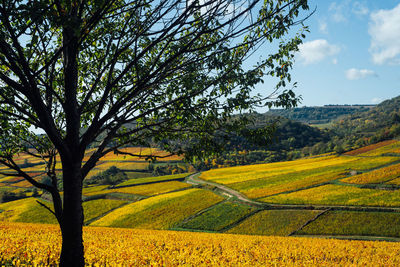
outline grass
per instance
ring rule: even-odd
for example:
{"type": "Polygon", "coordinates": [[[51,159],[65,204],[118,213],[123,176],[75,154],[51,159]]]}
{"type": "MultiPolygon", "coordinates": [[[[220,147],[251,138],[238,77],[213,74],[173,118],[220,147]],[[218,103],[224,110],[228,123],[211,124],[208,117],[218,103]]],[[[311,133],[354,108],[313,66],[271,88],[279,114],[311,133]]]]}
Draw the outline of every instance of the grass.
{"type": "Polygon", "coordinates": [[[231,229],[227,233],[241,234],[258,235],[275,235],[286,236],[290,234],[298,229],[308,221],[315,217],[315,216],[322,211],[310,210],[266,210],[257,213],[231,229]]]}
{"type": "Polygon", "coordinates": [[[377,206],[400,207],[400,191],[398,190],[393,191],[374,189],[363,189],[353,186],[348,186],[328,184],[329,185],[325,185],[303,190],[285,194],[281,194],[260,199],[260,201],[269,203],[290,204],[308,204],[331,205],[344,205],[367,206],[377,206]]]}
{"type": "Polygon", "coordinates": [[[312,222],[295,234],[320,235],[350,235],[373,236],[400,237],[400,213],[378,212],[367,212],[345,211],[329,211],[321,216],[316,220],[312,222]]]}
{"type": "Polygon", "coordinates": [[[215,206],[203,213],[186,222],[179,225],[178,227],[182,228],[200,230],[214,231],[218,231],[234,223],[242,218],[247,215],[256,210],[256,208],[241,204],[232,202],[224,202],[215,206]]]}
{"type": "Polygon", "coordinates": [[[96,221],[95,221],[89,225],[96,226],[124,227],[135,228],[160,229],[168,229],[176,225],[185,218],[213,205],[223,200],[223,198],[209,191],[198,189],[190,189],[157,196],[145,199],[125,206],[115,210],[96,221]]]}

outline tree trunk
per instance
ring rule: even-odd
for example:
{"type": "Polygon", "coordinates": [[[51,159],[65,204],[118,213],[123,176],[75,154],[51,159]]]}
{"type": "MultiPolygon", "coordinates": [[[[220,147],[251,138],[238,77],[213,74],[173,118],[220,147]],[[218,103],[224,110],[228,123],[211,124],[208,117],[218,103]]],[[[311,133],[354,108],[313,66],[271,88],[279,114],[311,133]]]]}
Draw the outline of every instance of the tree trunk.
{"type": "Polygon", "coordinates": [[[84,266],[84,250],[82,234],[83,222],[84,218],[82,204],[82,179],[80,170],[81,164],[77,162],[70,164],[63,163],[64,198],[63,207],[62,222],[60,226],[62,235],[62,247],[60,261],[60,266],[77,267],[84,266]]]}

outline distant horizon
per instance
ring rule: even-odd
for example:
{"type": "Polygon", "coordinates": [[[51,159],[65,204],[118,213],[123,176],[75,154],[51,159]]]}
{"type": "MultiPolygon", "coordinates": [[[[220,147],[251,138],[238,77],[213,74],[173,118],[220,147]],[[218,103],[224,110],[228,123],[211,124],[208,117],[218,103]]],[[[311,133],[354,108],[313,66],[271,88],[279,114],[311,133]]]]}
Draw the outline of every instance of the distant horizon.
{"type": "MultiPolygon", "coordinates": [[[[381,100],[379,103],[352,103],[338,104],[328,103],[330,104],[312,105],[302,105],[301,103],[297,106],[293,108],[308,108],[317,107],[336,106],[350,106],[348,107],[355,106],[369,106],[373,107],[378,105],[385,101],[390,100],[397,97],[400,97],[400,95],[398,95],[393,97],[381,100]]],[[[285,108],[270,108],[269,110],[265,111],[261,111],[258,113],[264,113],[269,111],[270,110],[281,110],[285,108]]]]}
{"type": "Polygon", "coordinates": [[[295,108],[304,107],[314,107],[333,106],[376,106],[380,104],[385,101],[398,97],[400,97],[400,94],[398,95],[384,99],[380,99],[380,101],[376,103],[339,103],[335,104],[335,103],[324,104],[308,105],[304,105],[300,102],[298,106],[295,108]]]}

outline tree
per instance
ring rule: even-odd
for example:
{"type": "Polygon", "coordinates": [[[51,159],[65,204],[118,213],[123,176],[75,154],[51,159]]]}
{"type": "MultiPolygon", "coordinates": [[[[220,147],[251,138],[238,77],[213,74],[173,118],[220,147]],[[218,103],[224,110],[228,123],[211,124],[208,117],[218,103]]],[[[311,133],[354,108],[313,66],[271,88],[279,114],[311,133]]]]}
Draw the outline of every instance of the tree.
{"type": "Polygon", "coordinates": [[[34,186],[52,194],[53,208],[47,207],[57,218],[62,234],[62,246],[60,262],[61,266],[84,266],[82,235],[83,214],[82,203],[82,182],[100,158],[110,152],[122,153],[119,148],[126,145],[147,146],[156,143],[169,152],[189,156],[210,153],[218,149],[213,136],[217,129],[236,130],[247,126],[248,120],[228,120],[233,112],[253,111],[256,106],[293,107],[299,100],[292,91],[284,88],[290,80],[289,71],[292,67],[294,54],[304,37],[304,26],[294,35],[289,33],[289,28],[303,22],[297,19],[301,10],[308,9],[307,0],[262,1],[254,0],[246,1],[220,0],[216,1],[144,0],[135,1],[121,0],[31,0],[3,0],[0,4],[0,162],[11,170],[6,175],[22,176],[34,186]],[[32,178],[15,162],[14,157],[20,153],[27,153],[44,161],[51,183],[42,183],[32,178]],[[267,53],[251,68],[243,64],[257,49],[268,44],[277,45],[277,52],[267,53]],[[278,77],[276,88],[263,95],[251,93],[254,86],[262,81],[264,76],[278,77]],[[90,146],[97,148],[84,162],[85,149],[90,146]],[[62,177],[56,176],[56,164],[60,160],[62,167],[62,177]],[[59,191],[59,178],[63,185],[63,201],[59,191]],[[193,140],[186,143],[178,140],[193,140]]]}

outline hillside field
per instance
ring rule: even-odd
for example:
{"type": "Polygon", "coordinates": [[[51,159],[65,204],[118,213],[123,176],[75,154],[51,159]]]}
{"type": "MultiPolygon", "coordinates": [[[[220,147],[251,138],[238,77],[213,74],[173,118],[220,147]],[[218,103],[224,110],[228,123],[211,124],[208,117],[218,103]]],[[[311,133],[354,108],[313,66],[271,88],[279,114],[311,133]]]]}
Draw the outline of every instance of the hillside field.
{"type": "MultiPolygon", "coordinates": [[[[128,179],[116,185],[89,185],[83,189],[85,220],[85,225],[116,227],[156,229],[165,230],[169,229],[259,235],[282,235],[348,236],[350,238],[386,238],[392,240],[400,237],[400,141],[389,140],[340,155],[326,154],[292,161],[214,169],[200,173],[199,178],[202,184],[190,181],[191,173],[150,177],[128,176],[128,179]]],[[[23,184],[27,182],[17,177],[4,177],[0,180],[2,184],[0,191],[25,192],[26,198],[0,204],[0,221],[17,222],[56,223],[52,215],[36,202],[52,207],[48,197],[29,194],[29,187],[23,184]]],[[[123,168],[134,158],[120,155],[108,155],[99,166],[113,162],[117,167],[123,168]]],[[[129,148],[130,152],[151,153],[145,149],[129,148]]],[[[31,165],[32,171],[39,172],[35,167],[31,165]]],[[[21,162],[28,158],[22,155],[21,162]]],[[[140,161],[133,163],[148,164],[140,161]]]]}
{"type": "MultiPolygon", "coordinates": [[[[175,266],[179,265],[192,266],[307,266],[398,266],[400,262],[400,243],[386,242],[355,241],[307,238],[254,236],[223,234],[190,233],[170,231],[85,227],[84,232],[85,258],[87,266],[175,266]]],[[[5,266],[53,266],[58,264],[61,241],[59,230],[56,226],[35,224],[5,223],[0,223],[0,265],[5,266]]]]}
{"type": "MultiPolygon", "coordinates": [[[[164,265],[186,264],[193,265],[221,264],[234,265],[245,262],[251,265],[264,265],[304,263],[328,265],[384,263],[383,259],[390,259],[395,267],[400,259],[398,243],[372,242],[354,242],[334,240],[283,238],[263,236],[327,237],[331,238],[400,241],[400,141],[391,140],[352,151],[342,155],[326,154],[292,161],[214,169],[200,173],[192,173],[147,177],[128,176],[126,180],[115,185],[88,185],[83,189],[84,209],[86,230],[87,258],[90,263],[117,264],[122,259],[135,265],[147,264],[164,265]],[[104,238],[108,230],[111,234],[101,247],[93,248],[94,239],[104,238]],[[112,238],[120,239],[119,235],[125,236],[123,244],[113,244],[112,238]],[[328,255],[319,247],[323,245],[331,248],[328,255]],[[221,235],[198,234],[194,232],[226,233],[221,235]],[[174,230],[186,232],[158,232],[152,230],[174,230]],[[296,251],[291,243],[303,244],[296,251]],[[256,247],[243,255],[237,251],[246,251],[251,247],[256,247]],[[124,230],[116,228],[132,228],[149,230],[124,230]],[[158,256],[152,251],[156,246],[160,251],[158,256]],[[145,247],[140,253],[131,248],[145,247]],[[105,252],[108,247],[118,252],[105,252]],[[367,256],[369,248],[375,252],[367,256]],[[179,240],[172,244],[168,239],[179,240]]],[[[43,206],[51,207],[51,200],[41,192],[35,194],[19,177],[1,177],[0,192],[21,192],[25,195],[21,199],[0,203],[0,242],[12,241],[19,245],[15,248],[8,245],[2,248],[2,264],[8,264],[18,259],[22,260],[21,264],[45,261],[55,262],[58,258],[59,237],[55,226],[56,220],[43,206]],[[41,227],[50,231],[48,240],[55,240],[54,244],[38,241],[37,246],[46,246],[44,254],[34,247],[28,248],[21,239],[25,230],[32,227],[37,230],[41,227]],[[18,223],[35,223],[43,225],[24,224],[17,228],[18,223]]],[[[113,162],[118,167],[124,162],[109,157],[107,162],[113,162]]],[[[34,165],[31,172],[39,172],[34,165]]]]}

